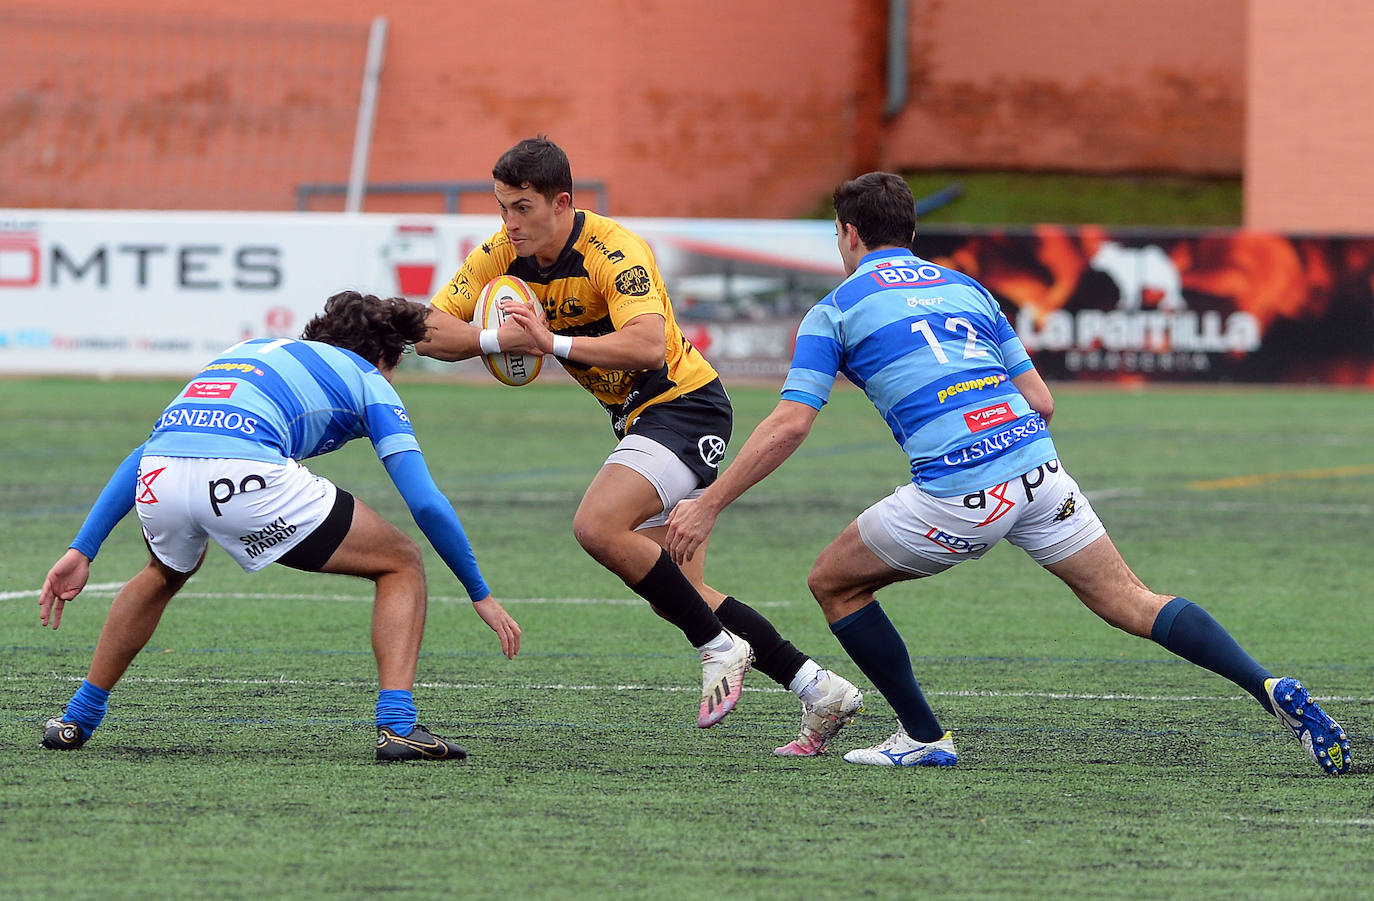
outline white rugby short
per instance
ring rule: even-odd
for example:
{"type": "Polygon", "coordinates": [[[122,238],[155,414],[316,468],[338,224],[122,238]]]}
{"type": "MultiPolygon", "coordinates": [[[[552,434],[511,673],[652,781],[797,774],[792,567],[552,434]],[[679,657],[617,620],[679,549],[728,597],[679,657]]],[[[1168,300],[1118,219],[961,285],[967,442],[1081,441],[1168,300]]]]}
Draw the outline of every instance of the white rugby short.
{"type": "Polygon", "coordinates": [[[645,436],[631,433],[623,438],[605,462],[623,465],[640,474],[653,485],[663,505],[661,512],[637,526],[636,531],[664,526],[675,505],[683,499],[694,498],[702,493],[699,476],[676,454],[666,446],[645,436]]]}
{"type": "Polygon", "coordinates": [[[970,495],[935,497],[908,483],[861,513],[856,522],[864,544],[893,569],[917,575],[934,575],[968,559],[977,559],[1003,538],[1026,551],[1037,563],[1046,566],[1067,558],[1105,534],[1105,528],[1074,480],[1055,459],[1007,482],[970,495]]]}
{"type": "Polygon", "coordinates": [[[234,459],[210,458],[185,458],[145,455],[140,462],[135,505],[148,543],[159,560],[179,573],[194,570],[211,539],[227,551],[246,572],[256,571],[277,560],[313,532],[325,520],[335,503],[337,489],[327,478],[315,476],[294,459],[280,464],[234,459]]]}

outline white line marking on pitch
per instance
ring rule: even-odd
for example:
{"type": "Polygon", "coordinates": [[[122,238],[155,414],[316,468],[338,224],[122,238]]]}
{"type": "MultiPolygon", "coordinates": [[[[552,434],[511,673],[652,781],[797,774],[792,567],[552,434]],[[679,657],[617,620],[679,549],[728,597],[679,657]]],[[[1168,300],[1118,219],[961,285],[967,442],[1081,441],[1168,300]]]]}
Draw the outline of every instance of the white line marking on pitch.
{"type": "MultiPolygon", "coordinates": [[[[181,591],[176,597],[186,599],[275,600],[355,602],[372,603],[373,595],[307,594],[181,591]]],[[[526,604],[636,606],[647,603],[641,599],[605,598],[502,598],[501,603],[526,604]]],[[[97,596],[113,595],[123,586],[122,582],[90,584],[83,590],[82,595],[97,596]]],[[[0,600],[38,599],[39,590],[0,592],[0,600]]],[[[428,601],[436,603],[471,603],[471,599],[464,596],[431,595],[428,601]]],[[[750,603],[755,607],[783,607],[791,605],[789,601],[759,601],[750,603]]]]}
{"type": "MultiPolygon", "coordinates": [[[[124,585],[122,581],[112,583],[100,583],[87,585],[85,592],[93,594],[112,594],[124,585]]],[[[22,591],[10,591],[0,592],[0,600],[7,600],[29,598],[38,598],[41,590],[26,590],[22,591]]]]}
{"type": "MultiPolygon", "coordinates": [[[[1181,696],[1042,692],[1036,691],[952,690],[927,692],[930,696],[945,697],[1021,698],[1058,700],[1135,701],[1169,703],[1196,702],[1232,702],[1248,699],[1249,695],[1229,696],[1185,695],[1181,696]]],[[[669,686],[642,684],[612,684],[523,683],[505,684],[416,681],[416,687],[440,690],[483,691],[523,690],[588,692],[611,691],[653,691],[669,693],[700,692],[698,686],[669,686]]],[[[325,680],[277,678],[157,677],[126,676],[123,683],[261,686],[268,685],[355,687],[367,688],[375,684],[371,681],[347,680],[325,680]]],[[[1374,697],[1324,696],[1319,700],[1338,703],[1374,703],[1374,697]]],[[[745,692],[772,693],[790,693],[786,688],[771,687],[744,687],[745,692]]],[[[33,676],[0,675],[0,681],[30,681],[33,676]]],[[[80,682],[82,677],[52,674],[57,681],[80,682]]]]}

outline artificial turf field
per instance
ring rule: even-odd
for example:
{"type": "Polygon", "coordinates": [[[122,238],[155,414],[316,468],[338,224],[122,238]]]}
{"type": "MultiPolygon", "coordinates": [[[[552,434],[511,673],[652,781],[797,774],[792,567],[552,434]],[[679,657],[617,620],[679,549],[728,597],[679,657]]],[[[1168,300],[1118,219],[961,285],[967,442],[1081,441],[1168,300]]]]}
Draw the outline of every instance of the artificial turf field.
{"type": "MultiPolygon", "coordinates": [[[[1374,560],[1374,420],[1366,391],[1234,389],[1119,390],[1056,386],[1055,443],[1135,570],[1152,587],[1200,602],[1272,671],[1300,676],[1351,736],[1356,763],[1345,777],[1329,778],[1237,687],[1094,619],[1058,582],[1008,545],[936,579],[890,587],[879,598],[908,641],[917,675],[961,752],[954,770],[891,770],[846,765],[837,752],[886,739],[896,720],[879,694],[824,758],[788,761],[769,752],[795,735],[799,703],[760,674],[751,674],[739,709],[714,730],[695,729],[700,667],[682,637],[576,547],[568,526],[581,492],[612,444],[606,417],[579,388],[550,379],[519,390],[486,383],[400,383],[435,479],[455,503],[490,584],[525,630],[521,655],[508,662],[436,554],[426,549],[432,602],[415,694],[422,721],[468,747],[467,762],[378,766],[372,760],[375,670],[368,639],[369,583],[273,568],[248,577],[215,548],[111,698],[110,715],[80,752],[40,751],[38,733],[83,677],[114,588],[146,560],[132,516],[113,533],[56,633],[38,627],[36,591],[114,466],[141,438],[179,383],[0,380],[0,648],[0,898],[453,896],[475,898],[1224,898],[1367,897],[1374,880],[1374,560]]],[[[839,391],[797,456],[723,515],[711,547],[708,581],[763,610],[796,645],[868,689],[804,589],[813,556],[861,509],[906,478],[904,458],[861,394],[839,391]]],[[[366,441],[310,462],[424,542],[366,441]]],[[[736,387],[736,448],[777,399],[774,389],[736,387]]]]}

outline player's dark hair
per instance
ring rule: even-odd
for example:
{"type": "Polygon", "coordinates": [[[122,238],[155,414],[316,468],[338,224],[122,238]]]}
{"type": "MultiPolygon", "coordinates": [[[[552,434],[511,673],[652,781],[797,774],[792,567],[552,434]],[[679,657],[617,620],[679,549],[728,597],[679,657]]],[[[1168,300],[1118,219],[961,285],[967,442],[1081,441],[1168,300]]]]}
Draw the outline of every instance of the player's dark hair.
{"type": "Polygon", "coordinates": [[[354,291],[343,291],[332,296],[326,301],[324,312],[313,317],[305,326],[300,338],[326,343],[352,351],[367,361],[394,368],[405,351],[427,336],[426,318],[428,310],[424,305],[396,297],[384,299],[354,291]]]}
{"type": "Polygon", "coordinates": [[[542,134],[521,141],[502,155],[494,166],[492,174],[496,180],[516,188],[530,188],[551,201],[563,192],[572,194],[573,184],[569,160],[563,150],[542,134]]]}
{"type": "Polygon", "coordinates": [[[872,172],[843,183],[835,189],[833,199],[838,222],[855,226],[864,245],[871,249],[885,246],[912,247],[916,225],[915,200],[905,179],[892,173],[872,172]]]}

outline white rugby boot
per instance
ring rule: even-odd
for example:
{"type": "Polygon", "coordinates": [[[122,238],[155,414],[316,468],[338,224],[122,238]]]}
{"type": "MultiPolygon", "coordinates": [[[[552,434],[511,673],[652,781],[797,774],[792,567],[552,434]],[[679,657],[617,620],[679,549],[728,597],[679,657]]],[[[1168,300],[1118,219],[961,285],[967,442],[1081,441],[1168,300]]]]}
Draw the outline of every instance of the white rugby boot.
{"type": "Polygon", "coordinates": [[[778,748],[773,753],[778,756],[797,757],[821,755],[844,726],[850,724],[858,714],[864,710],[862,694],[856,686],[834,672],[829,672],[826,678],[824,695],[817,702],[810,704],[803,703],[799,736],[788,744],[778,748]]]}
{"type": "Polygon", "coordinates": [[[741,637],[726,631],[733,643],[731,649],[724,651],[705,650],[701,652],[702,670],[702,697],[699,711],[698,728],[709,728],[722,720],[738,703],[742,689],[743,678],[752,666],[753,652],[751,645],[741,637]]]}
{"type": "Polygon", "coordinates": [[[952,739],[952,735],[948,730],[936,742],[924,743],[911,738],[902,726],[898,731],[883,743],[874,747],[851,750],[843,756],[846,762],[884,766],[932,766],[947,767],[956,765],[958,758],[952,739]]]}

